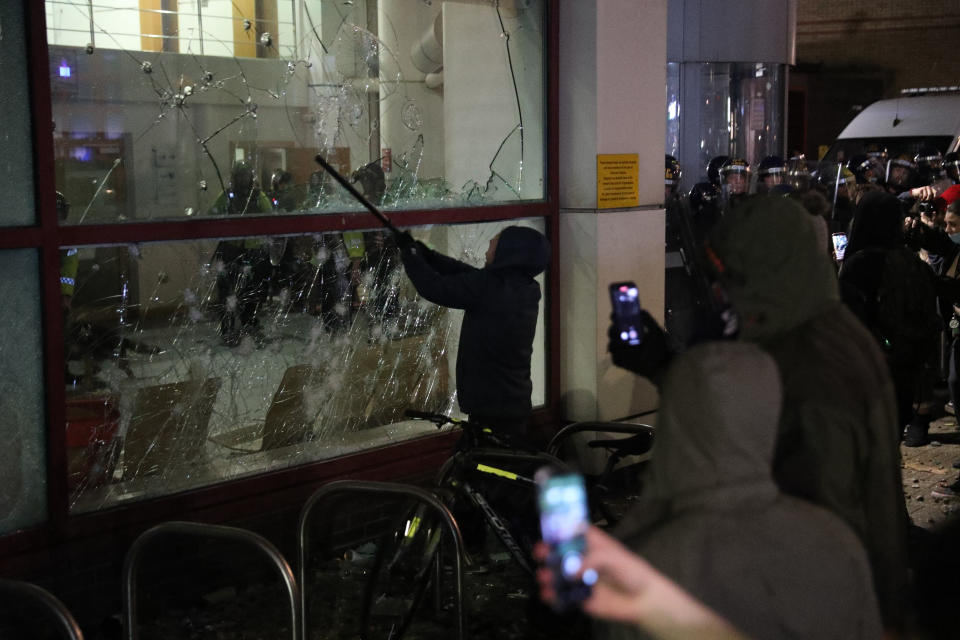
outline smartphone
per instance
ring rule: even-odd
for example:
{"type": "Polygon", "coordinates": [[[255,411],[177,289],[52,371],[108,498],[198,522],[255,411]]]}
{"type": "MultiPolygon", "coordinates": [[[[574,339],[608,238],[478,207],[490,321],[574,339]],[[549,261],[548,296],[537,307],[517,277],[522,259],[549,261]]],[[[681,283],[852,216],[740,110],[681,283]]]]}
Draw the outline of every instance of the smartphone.
{"type": "Polygon", "coordinates": [[[609,286],[614,318],[618,335],[622,341],[632,345],[638,345],[642,342],[643,328],[637,286],[632,282],[617,282],[609,286]]]}
{"type": "Polygon", "coordinates": [[[832,234],[832,240],[835,258],[838,262],[843,260],[847,244],[847,237],[846,233],[838,232],[832,234]]]}
{"type": "Polygon", "coordinates": [[[585,532],[589,524],[589,513],[586,490],[581,474],[562,471],[546,466],[536,472],[535,479],[537,486],[542,539],[549,548],[546,565],[553,577],[553,584],[556,597],[554,608],[561,611],[576,605],[590,596],[591,585],[596,581],[596,573],[591,570],[580,575],[586,550],[585,532]]]}

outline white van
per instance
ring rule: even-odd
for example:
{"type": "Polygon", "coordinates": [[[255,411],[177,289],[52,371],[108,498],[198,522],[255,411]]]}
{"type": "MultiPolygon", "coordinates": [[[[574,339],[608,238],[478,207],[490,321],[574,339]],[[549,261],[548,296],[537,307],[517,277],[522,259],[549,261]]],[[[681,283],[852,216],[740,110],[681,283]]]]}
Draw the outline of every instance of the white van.
{"type": "Polygon", "coordinates": [[[877,101],[866,108],[853,119],[840,134],[822,160],[829,162],[844,162],[873,149],[886,149],[889,158],[894,158],[902,154],[914,157],[922,147],[931,147],[939,150],[941,154],[956,150],[960,141],[960,90],[941,93],[922,93],[909,90],[899,98],[877,101]]]}

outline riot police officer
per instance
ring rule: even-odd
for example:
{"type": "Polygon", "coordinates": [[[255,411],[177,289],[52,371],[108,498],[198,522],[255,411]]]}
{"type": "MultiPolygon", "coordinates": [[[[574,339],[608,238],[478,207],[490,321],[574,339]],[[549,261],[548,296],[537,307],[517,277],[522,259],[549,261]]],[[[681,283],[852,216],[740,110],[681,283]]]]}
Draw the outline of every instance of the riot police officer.
{"type": "Polygon", "coordinates": [[[748,194],[751,172],[749,164],[743,158],[729,158],[720,169],[722,184],[722,198],[724,202],[723,210],[728,210],[734,206],[748,194]]]}
{"type": "Polygon", "coordinates": [[[888,191],[896,196],[917,186],[917,166],[912,157],[905,154],[901,154],[887,162],[887,168],[885,182],[888,191]]]}
{"type": "Polygon", "coordinates": [[[853,217],[856,183],[856,178],[852,171],[842,164],[827,163],[819,169],[817,177],[821,188],[826,193],[831,204],[831,211],[829,221],[830,232],[846,232],[853,217]]]}
{"type": "Polygon", "coordinates": [[[812,178],[807,161],[803,154],[797,154],[790,157],[787,162],[787,172],[786,176],[787,184],[797,193],[803,193],[809,190],[812,185],[812,178]]]}
{"type": "Polygon", "coordinates": [[[847,168],[852,172],[855,177],[857,184],[880,184],[885,173],[884,168],[877,163],[875,159],[869,157],[865,154],[857,154],[847,164],[847,168]]]}
{"type": "Polygon", "coordinates": [[[722,179],[720,173],[720,168],[730,160],[729,156],[725,155],[719,155],[712,158],[708,163],[706,171],[708,182],[713,185],[719,190],[722,186],[722,179]]]}
{"type": "Polygon", "coordinates": [[[939,150],[931,147],[925,146],[920,149],[913,159],[917,169],[917,186],[933,184],[941,179],[943,158],[939,150]]]}
{"type": "Polygon", "coordinates": [[[757,168],[757,193],[768,193],[784,183],[786,176],[786,163],[781,156],[769,155],[762,159],[757,168]]]}
{"type": "MultiPolygon", "coordinates": [[[[692,218],[688,200],[681,195],[679,189],[682,173],[680,165],[672,155],[665,155],[665,205],[666,213],[665,328],[677,347],[687,344],[693,336],[705,292],[702,282],[703,273],[698,264],[698,235],[695,229],[696,224],[704,222],[702,218],[698,221],[692,218]]],[[[713,186],[708,184],[706,188],[713,194],[713,186]]]]}

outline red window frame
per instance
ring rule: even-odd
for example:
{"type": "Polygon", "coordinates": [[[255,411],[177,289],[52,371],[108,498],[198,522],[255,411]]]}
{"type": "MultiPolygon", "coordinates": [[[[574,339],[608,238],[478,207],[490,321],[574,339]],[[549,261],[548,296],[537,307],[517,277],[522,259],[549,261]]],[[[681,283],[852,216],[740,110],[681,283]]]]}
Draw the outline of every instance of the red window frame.
{"type": "MultiPolygon", "coordinates": [[[[0,536],[0,558],[32,551],[118,528],[147,526],[171,518],[223,521],[302,502],[321,482],[339,478],[393,479],[425,472],[445,457],[454,438],[449,435],[429,437],[337,458],[252,476],[92,513],[69,514],[65,434],[65,394],[59,274],[59,248],[65,246],[317,232],[376,227],[378,222],[368,213],[351,213],[340,215],[289,215],[253,218],[105,224],[61,227],[57,218],[54,194],[54,156],[52,131],[41,124],[52,121],[44,2],[22,0],[27,38],[29,96],[32,108],[35,200],[38,214],[36,225],[2,228],[0,249],[30,249],[39,250],[42,296],[44,386],[46,415],[48,519],[42,525],[0,536]]],[[[559,323],[558,85],[558,0],[546,0],[547,54],[546,58],[546,198],[542,201],[491,206],[390,212],[397,226],[490,221],[534,217],[544,218],[549,239],[553,247],[546,294],[547,326],[547,404],[533,415],[536,425],[555,424],[559,417],[559,323]]]]}

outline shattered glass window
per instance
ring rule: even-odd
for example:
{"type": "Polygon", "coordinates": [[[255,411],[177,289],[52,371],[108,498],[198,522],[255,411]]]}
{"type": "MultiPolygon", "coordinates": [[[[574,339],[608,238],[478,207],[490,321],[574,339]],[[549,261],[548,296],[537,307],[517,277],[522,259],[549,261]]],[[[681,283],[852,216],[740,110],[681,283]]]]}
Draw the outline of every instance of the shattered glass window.
{"type": "Polygon", "coordinates": [[[436,209],[544,199],[544,0],[194,0],[129,2],[125,0],[46,0],[57,187],[72,205],[66,225],[290,212],[319,213],[359,210],[359,206],[313,160],[320,153],[374,203],[386,209],[436,209]]]}
{"type": "MultiPolygon", "coordinates": [[[[457,414],[454,372],[462,312],[439,307],[419,298],[405,274],[392,236],[380,229],[287,236],[231,238],[63,248],[60,256],[74,278],[65,333],[68,451],[72,461],[69,483],[71,510],[82,512],[347,454],[436,432],[432,423],[405,419],[405,409],[457,414]]],[[[414,228],[413,235],[438,251],[472,265],[482,266],[491,239],[508,224],[521,224],[545,231],[543,218],[414,228]]],[[[534,406],[544,405],[546,392],[545,313],[542,300],[532,365],[534,406]]],[[[543,275],[539,277],[542,292],[548,288],[543,275]]]]}
{"type": "Polygon", "coordinates": [[[47,516],[46,483],[46,436],[43,397],[42,359],[36,356],[41,352],[41,326],[38,254],[34,249],[0,251],[0,299],[4,302],[0,309],[0,324],[6,328],[0,335],[0,440],[4,444],[0,449],[0,534],[42,523],[47,516]]]}

